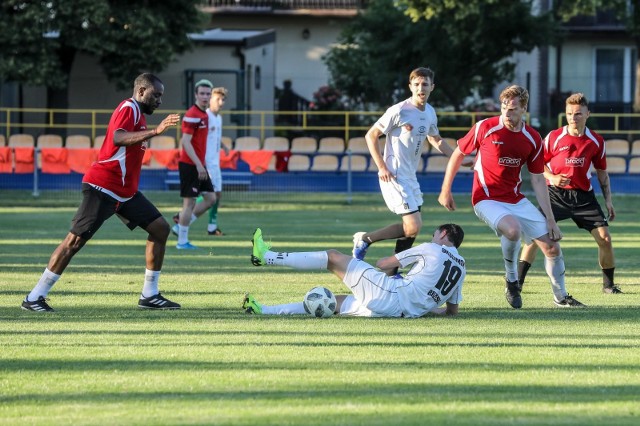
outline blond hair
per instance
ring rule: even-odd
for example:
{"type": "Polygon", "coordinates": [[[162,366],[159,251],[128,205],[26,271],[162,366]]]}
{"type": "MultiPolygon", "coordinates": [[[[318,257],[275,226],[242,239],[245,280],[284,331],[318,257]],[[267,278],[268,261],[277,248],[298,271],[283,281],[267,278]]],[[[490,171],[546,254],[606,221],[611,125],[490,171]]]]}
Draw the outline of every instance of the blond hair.
{"type": "Polygon", "coordinates": [[[217,94],[221,95],[226,98],[228,93],[228,91],[226,88],[222,87],[216,87],[212,89],[212,95],[217,94]]]}
{"type": "Polygon", "coordinates": [[[571,95],[565,101],[566,105],[578,105],[588,107],[588,101],[586,97],[583,93],[575,93],[571,95]]]}
{"type": "Polygon", "coordinates": [[[516,85],[512,85],[505,88],[500,94],[499,99],[501,103],[505,103],[512,99],[516,98],[519,100],[520,106],[524,108],[527,106],[529,98],[529,94],[527,90],[523,87],[516,85]]]}

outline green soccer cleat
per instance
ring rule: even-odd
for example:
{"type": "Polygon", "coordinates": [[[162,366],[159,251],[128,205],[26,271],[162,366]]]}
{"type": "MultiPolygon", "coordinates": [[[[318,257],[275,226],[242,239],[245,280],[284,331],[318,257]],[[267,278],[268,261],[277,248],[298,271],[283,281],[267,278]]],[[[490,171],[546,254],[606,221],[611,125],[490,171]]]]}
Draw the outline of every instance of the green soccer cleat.
{"type": "Polygon", "coordinates": [[[264,257],[267,251],[272,247],[268,244],[263,241],[262,232],[260,228],[257,228],[254,232],[253,236],[251,241],[253,246],[251,261],[254,266],[261,266],[265,264],[265,260],[264,257]]]}
{"type": "Polygon", "coordinates": [[[247,314],[262,314],[262,305],[256,301],[254,297],[248,293],[244,297],[242,308],[247,314]]]}

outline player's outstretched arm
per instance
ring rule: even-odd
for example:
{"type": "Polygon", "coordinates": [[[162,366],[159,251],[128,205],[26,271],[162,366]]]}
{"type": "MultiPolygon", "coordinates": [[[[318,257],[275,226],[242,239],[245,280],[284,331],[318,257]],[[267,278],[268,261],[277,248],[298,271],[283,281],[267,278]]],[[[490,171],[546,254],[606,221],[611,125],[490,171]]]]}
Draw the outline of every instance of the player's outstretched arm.
{"type": "Polygon", "coordinates": [[[459,169],[465,156],[458,148],[456,148],[449,159],[442,185],[441,192],[438,198],[438,202],[449,211],[455,210],[456,206],[451,192],[453,180],[459,169]]]}

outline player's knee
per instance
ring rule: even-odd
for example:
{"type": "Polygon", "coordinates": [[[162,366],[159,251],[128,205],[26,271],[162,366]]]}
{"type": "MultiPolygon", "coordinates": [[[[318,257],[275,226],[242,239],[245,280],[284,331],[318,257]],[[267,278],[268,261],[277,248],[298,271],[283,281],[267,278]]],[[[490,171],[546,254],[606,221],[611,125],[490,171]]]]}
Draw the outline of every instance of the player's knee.
{"type": "Polygon", "coordinates": [[[403,228],[404,234],[405,237],[410,238],[416,238],[418,235],[420,231],[421,227],[421,223],[408,223],[410,224],[405,224],[403,228]]]}
{"type": "Polygon", "coordinates": [[[514,241],[518,240],[521,236],[521,230],[519,227],[515,226],[513,227],[509,227],[502,231],[502,235],[506,238],[512,241],[514,241]]]}

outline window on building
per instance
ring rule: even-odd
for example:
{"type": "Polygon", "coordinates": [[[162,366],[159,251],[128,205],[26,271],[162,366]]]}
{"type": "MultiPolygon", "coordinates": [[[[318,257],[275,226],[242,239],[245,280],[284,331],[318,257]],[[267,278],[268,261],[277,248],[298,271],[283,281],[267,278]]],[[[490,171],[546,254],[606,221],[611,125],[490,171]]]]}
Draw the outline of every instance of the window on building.
{"type": "Polygon", "coordinates": [[[608,102],[623,103],[628,103],[632,101],[635,87],[635,66],[637,55],[636,49],[628,47],[622,47],[620,48],[597,48],[595,51],[595,88],[596,102],[604,103],[608,102]]]}

